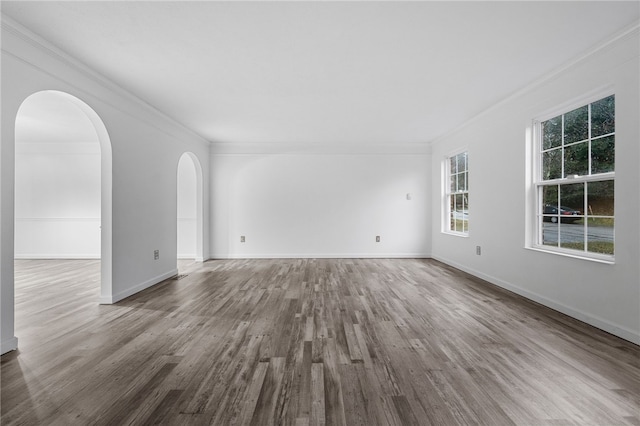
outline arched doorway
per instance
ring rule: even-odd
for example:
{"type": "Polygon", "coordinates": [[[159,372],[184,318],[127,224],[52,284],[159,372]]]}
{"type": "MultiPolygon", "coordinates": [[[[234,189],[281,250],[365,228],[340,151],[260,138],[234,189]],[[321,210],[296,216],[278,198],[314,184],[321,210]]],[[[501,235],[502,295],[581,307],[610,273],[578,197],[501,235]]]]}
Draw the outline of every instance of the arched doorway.
{"type": "Polygon", "coordinates": [[[180,157],[177,167],[177,256],[179,261],[183,259],[193,259],[197,262],[202,262],[204,258],[203,241],[203,195],[202,168],[195,154],[186,151],[180,157]]]}
{"type": "Polygon", "coordinates": [[[59,91],[40,91],[29,96],[22,103],[17,113],[15,125],[16,162],[15,189],[15,258],[37,257],[61,259],[68,258],[100,258],[100,303],[111,303],[112,295],[112,156],[110,139],[103,123],[94,110],[75,96],[59,91]]]}

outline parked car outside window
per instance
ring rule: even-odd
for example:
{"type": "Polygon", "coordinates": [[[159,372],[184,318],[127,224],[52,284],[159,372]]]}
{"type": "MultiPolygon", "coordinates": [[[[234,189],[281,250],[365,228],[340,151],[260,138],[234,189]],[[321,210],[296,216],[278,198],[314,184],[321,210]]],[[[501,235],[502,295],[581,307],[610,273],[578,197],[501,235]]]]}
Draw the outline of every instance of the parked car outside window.
{"type": "Polygon", "coordinates": [[[558,223],[558,217],[561,217],[561,223],[572,223],[582,219],[581,212],[577,210],[567,207],[561,206],[559,207],[551,205],[545,205],[544,210],[544,221],[547,222],[558,223]],[[547,215],[555,215],[553,216],[545,216],[547,215]]]}

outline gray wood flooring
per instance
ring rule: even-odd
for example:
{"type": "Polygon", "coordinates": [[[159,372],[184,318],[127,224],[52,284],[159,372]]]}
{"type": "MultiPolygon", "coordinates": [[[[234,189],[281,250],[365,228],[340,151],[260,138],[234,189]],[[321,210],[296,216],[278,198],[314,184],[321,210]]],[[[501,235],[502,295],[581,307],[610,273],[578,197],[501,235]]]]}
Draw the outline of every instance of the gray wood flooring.
{"type": "Polygon", "coordinates": [[[112,306],[98,305],[100,264],[96,261],[16,261],[16,329],[21,349],[1,357],[1,424],[6,425],[123,425],[128,424],[213,425],[445,425],[468,424],[497,425],[640,425],[640,351],[639,347],[432,260],[279,259],[275,260],[217,260],[203,263],[181,262],[181,279],[171,279],[112,306]]]}

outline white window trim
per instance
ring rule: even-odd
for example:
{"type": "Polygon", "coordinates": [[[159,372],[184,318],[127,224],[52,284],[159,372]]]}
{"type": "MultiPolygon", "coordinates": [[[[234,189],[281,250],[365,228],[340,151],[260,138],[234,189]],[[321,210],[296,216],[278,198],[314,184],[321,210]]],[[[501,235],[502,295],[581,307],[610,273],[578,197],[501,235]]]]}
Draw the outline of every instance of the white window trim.
{"type": "MultiPolygon", "coordinates": [[[[468,147],[465,146],[452,151],[445,155],[442,161],[442,195],[441,199],[442,207],[442,212],[441,233],[458,237],[467,238],[469,237],[470,231],[468,227],[466,232],[461,232],[450,229],[450,202],[449,198],[451,185],[450,179],[451,175],[450,164],[450,158],[463,153],[467,153],[467,160],[468,162],[469,152],[468,147]]],[[[467,163],[467,177],[470,173],[469,163],[467,163]]],[[[471,216],[471,212],[469,209],[469,216],[471,216]]],[[[468,186],[467,193],[470,192],[468,186]]]]}
{"type": "MultiPolygon", "coordinates": [[[[545,245],[541,244],[541,239],[542,230],[538,218],[538,214],[541,204],[539,187],[548,185],[570,183],[580,183],[594,181],[613,180],[615,186],[615,171],[601,174],[580,176],[569,178],[565,177],[542,182],[542,145],[542,135],[541,124],[545,121],[583,106],[616,94],[612,87],[608,86],[594,91],[582,97],[573,100],[537,116],[533,121],[530,144],[531,162],[532,168],[528,185],[531,185],[532,201],[531,206],[526,211],[532,221],[525,221],[532,224],[526,227],[531,230],[531,234],[526,237],[527,244],[525,248],[541,252],[564,256],[572,258],[608,264],[615,264],[615,255],[609,255],[545,245]]],[[[615,227],[614,225],[614,245],[615,243],[615,227]]]]}

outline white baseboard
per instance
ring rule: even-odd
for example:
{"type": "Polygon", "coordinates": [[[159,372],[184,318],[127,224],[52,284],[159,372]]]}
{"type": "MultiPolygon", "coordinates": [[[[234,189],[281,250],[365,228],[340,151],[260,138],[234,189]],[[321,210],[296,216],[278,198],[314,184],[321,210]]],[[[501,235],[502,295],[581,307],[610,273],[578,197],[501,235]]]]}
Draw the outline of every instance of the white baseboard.
{"type": "Polygon", "coordinates": [[[445,258],[438,256],[433,256],[434,259],[461,270],[505,289],[557,311],[588,324],[621,338],[636,344],[640,345],[640,334],[634,331],[580,310],[572,308],[563,304],[524,289],[513,284],[481,272],[445,258]]]}
{"type": "Polygon", "coordinates": [[[101,257],[100,253],[96,254],[14,254],[14,259],[42,260],[50,260],[61,259],[65,260],[82,259],[100,259],[101,257]]]}
{"type": "Polygon", "coordinates": [[[169,278],[176,276],[178,272],[177,268],[170,271],[155,277],[151,279],[120,292],[115,294],[110,297],[101,296],[99,300],[99,304],[113,304],[130,296],[148,288],[161,282],[169,278]]]}
{"type": "Polygon", "coordinates": [[[4,354],[17,349],[18,347],[18,338],[14,336],[14,337],[4,340],[0,342],[0,355],[4,354]]]}
{"type": "Polygon", "coordinates": [[[193,261],[197,263],[202,263],[206,260],[202,257],[190,256],[179,256],[178,255],[177,260],[181,261],[182,260],[193,261]]]}
{"type": "Polygon", "coordinates": [[[312,259],[316,258],[333,259],[362,259],[373,258],[377,259],[396,258],[431,258],[430,254],[424,253],[315,253],[305,254],[293,253],[289,254],[285,253],[261,254],[232,254],[227,253],[223,254],[210,254],[209,259],[312,259]]]}

